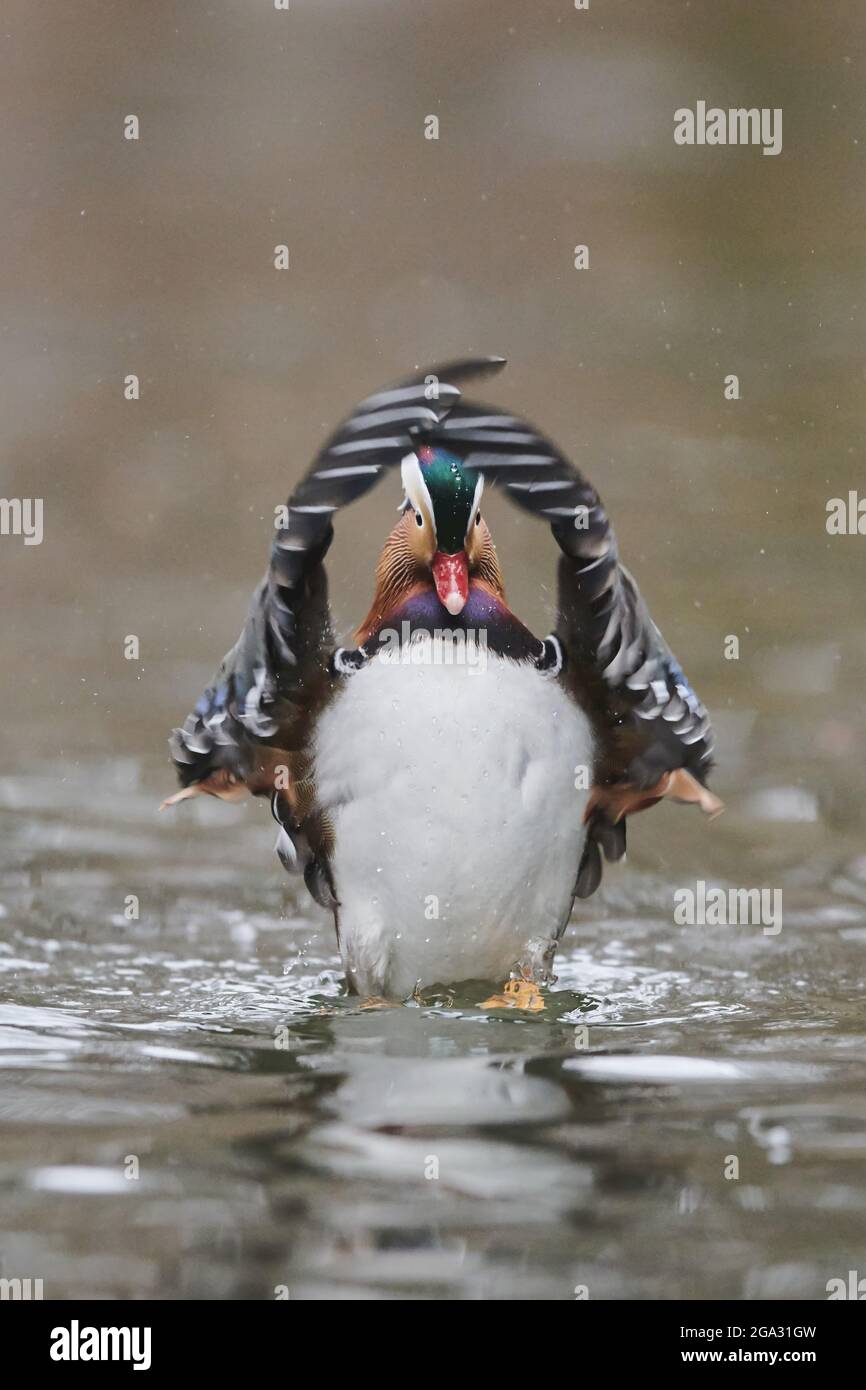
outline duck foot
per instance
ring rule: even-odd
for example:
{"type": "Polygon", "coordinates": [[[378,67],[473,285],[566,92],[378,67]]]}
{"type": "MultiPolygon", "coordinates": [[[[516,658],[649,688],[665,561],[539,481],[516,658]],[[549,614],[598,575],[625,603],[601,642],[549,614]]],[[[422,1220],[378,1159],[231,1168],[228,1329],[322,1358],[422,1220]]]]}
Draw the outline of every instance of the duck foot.
{"type": "Polygon", "coordinates": [[[509,980],[504,986],[502,994],[495,994],[480,1004],[481,1009],[518,1009],[534,1012],[543,1010],[545,1006],[541,989],[535,981],[524,978],[509,980]]]}

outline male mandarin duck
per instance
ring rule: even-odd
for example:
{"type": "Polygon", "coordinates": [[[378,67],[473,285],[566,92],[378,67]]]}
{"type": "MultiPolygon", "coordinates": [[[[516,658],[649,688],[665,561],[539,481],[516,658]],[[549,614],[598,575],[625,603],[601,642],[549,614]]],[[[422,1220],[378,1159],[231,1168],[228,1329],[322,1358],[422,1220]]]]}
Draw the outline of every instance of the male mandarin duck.
{"type": "Polygon", "coordinates": [[[258,587],[243,631],[185,725],[172,734],[171,751],[183,788],[164,805],[204,792],[220,797],[268,796],[279,828],[276,851],[287,870],[301,872],[314,899],[332,913],[349,989],[366,996],[405,998],[420,988],[469,980],[547,979],[576,897],[586,898],[600,885],[603,857],[619,861],[626,851],[626,816],[670,796],[716,814],[722,805],[705,786],[713,751],[708,716],[657,629],[629,572],[620,564],[612,528],[595,490],[545,437],[511,414],[462,399],[459,384],[500,371],[503,358],[483,358],[437,367],[363,400],[325,445],[281,515],[267,575],[258,587]],[[336,512],[399,467],[404,495],[399,519],[381,551],[371,607],[348,650],[333,644],[324,562],[336,512]],[[549,524],[560,552],[556,633],[541,641],[511,611],[481,501],[491,485],[549,524]]]}

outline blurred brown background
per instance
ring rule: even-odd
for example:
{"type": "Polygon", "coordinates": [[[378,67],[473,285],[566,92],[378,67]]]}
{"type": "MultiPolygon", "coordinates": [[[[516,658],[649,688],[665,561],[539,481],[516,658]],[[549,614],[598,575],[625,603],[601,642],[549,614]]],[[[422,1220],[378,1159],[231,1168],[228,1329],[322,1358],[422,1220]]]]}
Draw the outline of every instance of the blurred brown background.
{"type": "MultiPolygon", "coordinates": [[[[819,743],[842,780],[845,815],[859,815],[845,771],[863,735],[859,696],[866,666],[861,615],[866,540],[825,534],[825,501],[863,483],[864,15],[856,3],[774,4],[595,1],[582,13],[565,0],[393,3],[293,0],[287,14],[262,1],[46,4],[7,0],[2,34],[2,495],[45,498],[43,546],[2,538],[6,757],[66,759],[127,749],[162,762],[166,725],[181,718],[236,632],[268,550],[272,513],[324,434],[358,397],[418,364],[470,351],[505,353],[511,365],[490,393],[550,431],[600,487],[657,619],[729,738],[757,775],[819,743]],[[697,101],[784,108],[784,151],[772,159],[756,148],[679,148],[673,141],[673,110],[697,101]],[[140,636],[142,663],[123,660],[122,637],[140,636]],[[727,633],[741,637],[740,663],[721,659],[727,633]],[[742,400],[724,401],[723,376],[738,373],[742,400]],[[141,401],[124,401],[123,378],[140,375],[141,401]],[[575,244],[589,244],[590,270],[573,270],[575,244]],[[287,243],[290,271],[273,269],[273,246],[287,243]],[[139,142],[122,138],[126,114],[140,116],[139,142]],[[439,142],[423,139],[426,115],[440,117],[439,142]]],[[[347,629],[366,604],[373,560],[398,498],[393,484],[341,521],[332,564],[337,620],[347,629]]],[[[491,509],[514,604],[541,627],[550,617],[553,553],[546,534],[501,506],[491,509]]]]}

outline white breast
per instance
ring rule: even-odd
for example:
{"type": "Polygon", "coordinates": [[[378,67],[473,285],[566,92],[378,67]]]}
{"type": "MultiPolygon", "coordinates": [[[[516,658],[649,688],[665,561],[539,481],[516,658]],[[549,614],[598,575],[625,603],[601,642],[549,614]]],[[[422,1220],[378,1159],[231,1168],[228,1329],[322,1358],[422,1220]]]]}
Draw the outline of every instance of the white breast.
{"type": "Polygon", "coordinates": [[[488,654],[480,666],[446,664],[451,652],[428,642],[424,664],[395,664],[376,659],[351,678],[321,719],[316,733],[315,774],[320,806],[330,815],[336,836],[332,864],[339,909],[340,945],[346,970],[360,993],[407,997],[419,980],[423,986],[471,979],[504,980],[532,942],[553,940],[567,921],[583,842],[587,779],[575,770],[592,767],[591,736],[587,720],[557,683],[530,667],[488,654]]]}

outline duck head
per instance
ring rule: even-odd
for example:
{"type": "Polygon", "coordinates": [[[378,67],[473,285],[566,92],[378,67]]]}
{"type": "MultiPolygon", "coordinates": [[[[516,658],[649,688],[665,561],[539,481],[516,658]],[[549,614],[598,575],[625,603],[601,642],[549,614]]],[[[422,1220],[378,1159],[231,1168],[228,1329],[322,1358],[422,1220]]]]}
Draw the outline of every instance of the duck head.
{"type": "Polygon", "coordinates": [[[409,545],[420,567],[429,569],[440,601],[452,617],[460,613],[468,599],[470,574],[481,561],[487,531],[482,522],[480,507],[484,476],[465,467],[458,457],[442,448],[426,446],[403,459],[401,471],[407,506],[415,518],[408,535],[409,545]]]}

